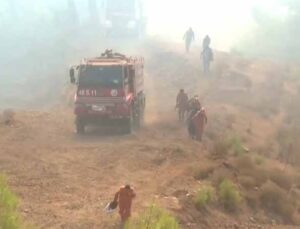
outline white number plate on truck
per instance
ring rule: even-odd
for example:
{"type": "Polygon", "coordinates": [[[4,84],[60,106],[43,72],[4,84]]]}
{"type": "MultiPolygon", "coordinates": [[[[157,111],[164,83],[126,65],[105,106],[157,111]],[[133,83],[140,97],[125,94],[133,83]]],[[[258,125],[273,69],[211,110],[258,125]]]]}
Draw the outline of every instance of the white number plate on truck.
{"type": "Polygon", "coordinates": [[[92,105],[92,109],[93,111],[97,111],[102,112],[106,110],[105,106],[97,105],[92,105]]]}

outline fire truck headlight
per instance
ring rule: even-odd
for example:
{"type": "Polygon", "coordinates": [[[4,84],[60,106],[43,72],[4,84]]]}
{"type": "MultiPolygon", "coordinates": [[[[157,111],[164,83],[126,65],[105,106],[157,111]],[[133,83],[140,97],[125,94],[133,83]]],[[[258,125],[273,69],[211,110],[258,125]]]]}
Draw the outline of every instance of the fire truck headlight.
{"type": "Polygon", "coordinates": [[[130,20],[132,21],[129,21],[127,25],[128,29],[134,29],[136,26],[136,22],[134,20],[130,20]]]}

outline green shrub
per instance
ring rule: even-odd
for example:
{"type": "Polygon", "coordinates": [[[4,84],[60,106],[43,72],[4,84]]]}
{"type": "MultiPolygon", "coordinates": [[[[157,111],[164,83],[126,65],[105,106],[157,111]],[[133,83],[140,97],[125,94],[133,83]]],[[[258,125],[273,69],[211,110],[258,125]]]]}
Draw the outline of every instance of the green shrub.
{"type": "Polygon", "coordinates": [[[242,144],[242,142],[240,138],[241,137],[235,136],[231,138],[229,142],[230,146],[230,147],[232,150],[235,156],[239,156],[244,154],[246,152],[242,144]]]}
{"type": "Polygon", "coordinates": [[[194,200],[196,208],[199,210],[203,210],[204,209],[212,202],[213,198],[213,188],[211,187],[202,187],[197,193],[194,200]]]}
{"type": "Polygon", "coordinates": [[[225,179],[219,186],[219,198],[225,209],[229,211],[235,211],[239,205],[241,201],[241,197],[239,192],[231,181],[225,179]]]}
{"type": "Polygon", "coordinates": [[[125,229],[180,229],[180,228],[179,224],[175,218],[165,211],[159,208],[154,205],[153,205],[147,209],[144,214],[143,213],[140,217],[131,220],[126,224],[125,229]]]}
{"type": "Polygon", "coordinates": [[[220,138],[216,141],[214,143],[213,149],[216,156],[220,157],[224,157],[230,153],[232,153],[236,156],[243,155],[246,151],[244,147],[243,146],[241,138],[239,136],[233,135],[235,136],[226,136],[222,138],[220,138]]]}
{"type": "Polygon", "coordinates": [[[23,223],[17,209],[18,207],[18,200],[16,196],[12,193],[7,184],[7,182],[4,176],[0,175],[0,228],[3,229],[22,229],[26,228],[23,224],[23,223]]]}

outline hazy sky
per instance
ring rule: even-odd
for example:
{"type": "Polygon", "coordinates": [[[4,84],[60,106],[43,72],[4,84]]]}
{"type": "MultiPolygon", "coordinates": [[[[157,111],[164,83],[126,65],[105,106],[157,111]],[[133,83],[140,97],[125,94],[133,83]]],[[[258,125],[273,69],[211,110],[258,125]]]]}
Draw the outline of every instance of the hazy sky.
{"type": "Polygon", "coordinates": [[[229,42],[233,37],[243,33],[243,27],[248,26],[251,22],[251,9],[253,5],[253,1],[233,0],[219,1],[221,0],[193,0],[177,1],[167,0],[163,1],[159,0],[149,0],[147,6],[149,17],[152,21],[149,21],[149,32],[153,34],[157,33],[177,39],[177,40],[182,39],[183,33],[190,25],[194,29],[198,39],[202,39],[205,34],[210,34],[217,43],[222,43],[222,45],[227,46],[229,42]]]}
{"type": "Polygon", "coordinates": [[[183,0],[146,0],[146,7],[149,18],[149,33],[154,34],[159,34],[172,39],[181,40],[184,32],[189,26],[193,27],[199,41],[205,34],[209,34],[212,36],[215,47],[222,49],[229,49],[232,44],[247,34],[246,32],[250,30],[254,25],[252,17],[252,11],[254,7],[259,6],[266,10],[275,14],[283,14],[284,10],[277,2],[276,0],[183,0]]]}
{"type": "MultiPolygon", "coordinates": [[[[148,33],[152,35],[156,35],[177,41],[181,40],[184,32],[190,26],[195,30],[196,38],[199,42],[206,34],[210,34],[213,39],[213,44],[216,48],[225,50],[230,48],[230,46],[241,38],[246,35],[246,32],[251,30],[254,25],[252,19],[252,8],[258,5],[275,14],[283,14],[285,10],[281,8],[277,2],[279,0],[183,0],[144,0],[146,13],[148,20],[148,33]]],[[[67,0],[0,0],[0,14],[6,10],[1,3],[14,1],[18,4],[18,8],[23,10],[29,7],[38,14],[45,14],[49,13],[49,7],[53,9],[59,9],[64,10],[67,6],[67,0]]],[[[79,9],[82,20],[87,16],[87,0],[74,0],[79,9]]]]}

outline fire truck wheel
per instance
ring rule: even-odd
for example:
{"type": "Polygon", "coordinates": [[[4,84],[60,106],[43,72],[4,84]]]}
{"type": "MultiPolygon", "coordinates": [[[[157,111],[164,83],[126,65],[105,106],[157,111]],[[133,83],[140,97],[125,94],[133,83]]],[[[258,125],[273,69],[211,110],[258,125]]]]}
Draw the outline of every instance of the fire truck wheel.
{"type": "Polygon", "coordinates": [[[76,133],[80,135],[85,133],[85,127],[84,123],[80,120],[77,119],[76,122],[76,133]]]}

